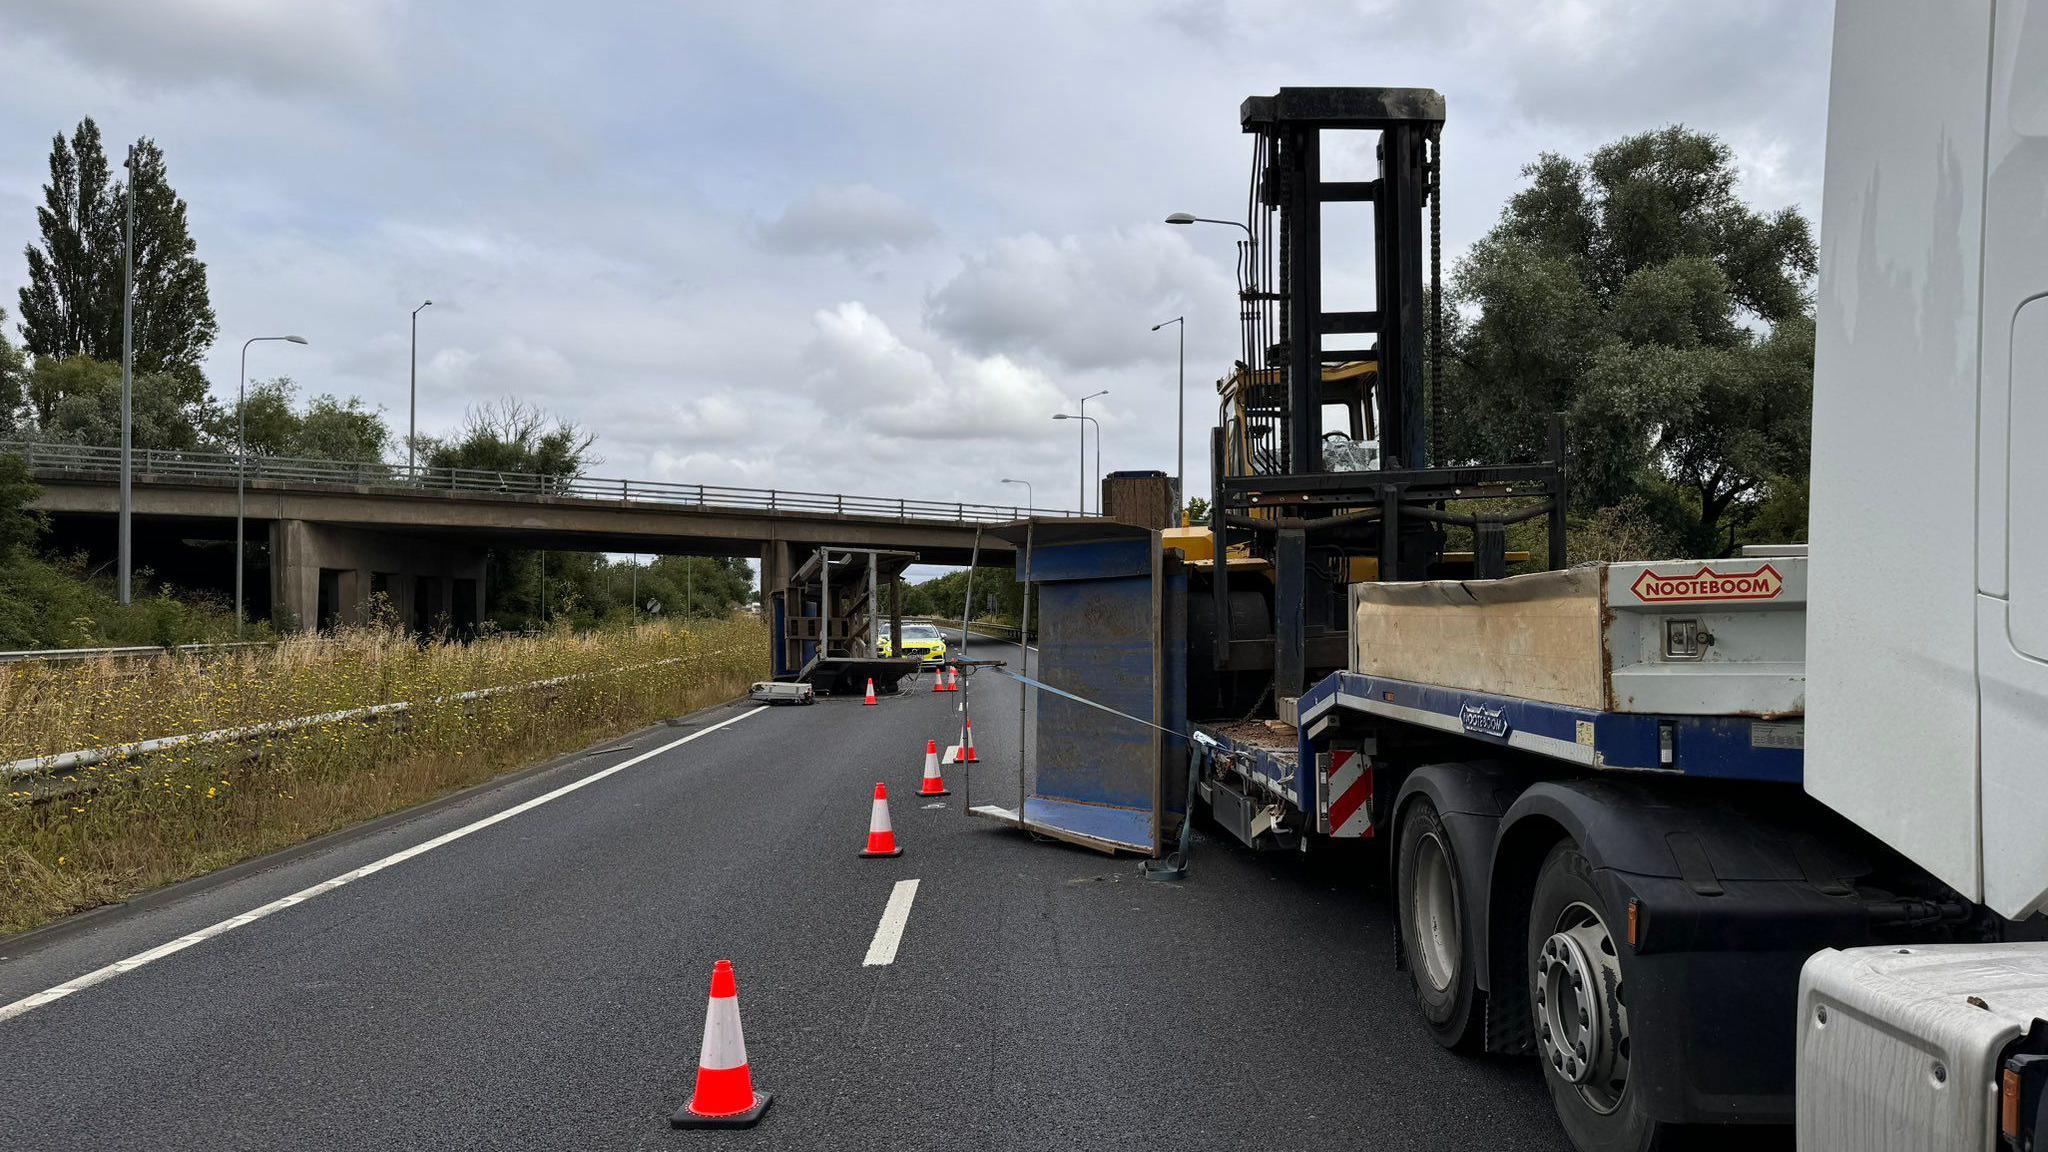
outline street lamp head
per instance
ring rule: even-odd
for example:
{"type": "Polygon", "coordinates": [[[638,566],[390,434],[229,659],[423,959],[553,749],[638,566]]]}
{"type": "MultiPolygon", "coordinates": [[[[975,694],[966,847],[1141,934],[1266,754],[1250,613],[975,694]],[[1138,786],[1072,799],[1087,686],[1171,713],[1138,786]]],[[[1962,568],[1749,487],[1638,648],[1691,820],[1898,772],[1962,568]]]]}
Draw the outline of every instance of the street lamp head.
{"type": "Polygon", "coordinates": [[[1164,218],[1166,223],[1178,225],[1193,224],[1197,219],[1193,214],[1185,212],[1175,212],[1164,218]]]}
{"type": "Polygon", "coordinates": [[[1063,413],[1053,414],[1053,420],[1065,420],[1074,418],[1073,416],[1063,413]]]}
{"type": "Polygon", "coordinates": [[[283,340],[297,344],[304,345],[310,343],[307,339],[299,335],[286,335],[283,340]]]}

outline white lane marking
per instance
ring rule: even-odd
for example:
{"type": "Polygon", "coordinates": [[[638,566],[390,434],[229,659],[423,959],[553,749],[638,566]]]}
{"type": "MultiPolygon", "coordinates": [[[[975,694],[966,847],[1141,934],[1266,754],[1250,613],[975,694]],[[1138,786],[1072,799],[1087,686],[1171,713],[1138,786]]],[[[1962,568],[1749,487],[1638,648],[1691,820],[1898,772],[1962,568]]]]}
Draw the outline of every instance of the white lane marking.
{"type": "Polygon", "coordinates": [[[863,966],[885,966],[894,962],[919,884],[918,878],[896,882],[878,924],[876,932],[864,959],[863,966]]]}
{"type": "Polygon", "coordinates": [[[64,983],[0,1007],[0,1021],[5,1021],[248,924],[458,840],[554,800],[673,749],[766,710],[768,706],[762,705],[474,822],[266,904],[87,973],[64,983]]]}
{"type": "Polygon", "coordinates": [[[939,809],[943,809],[947,806],[942,802],[934,802],[922,806],[924,810],[939,809]]]}

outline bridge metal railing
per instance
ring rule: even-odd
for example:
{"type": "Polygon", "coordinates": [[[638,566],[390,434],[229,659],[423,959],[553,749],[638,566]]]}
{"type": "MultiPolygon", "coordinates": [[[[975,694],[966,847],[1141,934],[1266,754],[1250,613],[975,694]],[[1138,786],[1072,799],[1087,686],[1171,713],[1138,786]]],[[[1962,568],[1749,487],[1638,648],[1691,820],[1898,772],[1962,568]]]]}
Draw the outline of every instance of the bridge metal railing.
{"type": "MultiPolygon", "coordinates": [[[[475,469],[346,462],[252,454],[245,459],[232,453],[153,449],[133,450],[133,475],[139,483],[232,482],[240,470],[247,480],[316,488],[366,490],[488,498],[509,496],[571,499],[740,511],[853,516],[936,523],[987,524],[1025,518],[1026,510],[1010,505],[861,496],[715,485],[522,473],[475,469]]],[[[34,477],[118,479],[120,464],[119,448],[0,439],[0,452],[20,454],[34,477]]],[[[1040,508],[1031,515],[1067,517],[1078,513],[1040,508]]]]}

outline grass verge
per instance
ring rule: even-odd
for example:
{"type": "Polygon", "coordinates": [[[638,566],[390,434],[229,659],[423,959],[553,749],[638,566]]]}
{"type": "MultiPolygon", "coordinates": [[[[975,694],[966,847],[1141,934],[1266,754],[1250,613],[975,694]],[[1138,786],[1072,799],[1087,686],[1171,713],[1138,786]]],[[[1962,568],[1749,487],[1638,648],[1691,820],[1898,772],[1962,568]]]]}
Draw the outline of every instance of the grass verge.
{"type": "Polygon", "coordinates": [[[282,731],[243,741],[185,746],[144,756],[116,757],[53,780],[14,780],[0,807],[0,935],[10,934],[419,803],[504,773],[740,694],[765,673],[766,639],[758,621],[732,621],[487,639],[466,645],[418,645],[400,631],[366,630],[211,659],[165,656],[146,660],[0,666],[0,761],[267,723],[375,705],[411,701],[403,715],[350,719],[282,731]],[[550,685],[453,700],[460,694],[545,680],[550,685]]]}

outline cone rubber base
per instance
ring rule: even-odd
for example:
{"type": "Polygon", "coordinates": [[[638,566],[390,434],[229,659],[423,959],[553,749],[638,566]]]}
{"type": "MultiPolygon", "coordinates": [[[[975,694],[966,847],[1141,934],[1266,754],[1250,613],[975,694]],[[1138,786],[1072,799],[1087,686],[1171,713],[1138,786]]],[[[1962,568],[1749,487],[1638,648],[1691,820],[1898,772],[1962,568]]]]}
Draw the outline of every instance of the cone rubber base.
{"type": "Polygon", "coordinates": [[[865,850],[861,851],[859,855],[864,858],[891,858],[899,856],[903,854],[903,848],[899,846],[896,850],[885,852],[876,852],[865,850]]]}
{"type": "Polygon", "coordinates": [[[919,797],[941,797],[948,796],[952,793],[947,789],[942,789],[935,791],[921,790],[914,794],[919,797]]]}
{"type": "Polygon", "coordinates": [[[687,1104],[671,1118],[671,1128],[678,1129],[745,1128],[755,1126],[772,1102],[772,1095],[762,1092],[755,1092],[753,1106],[744,1111],[720,1116],[703,1115],[691,1111],[687,1104]]]}

